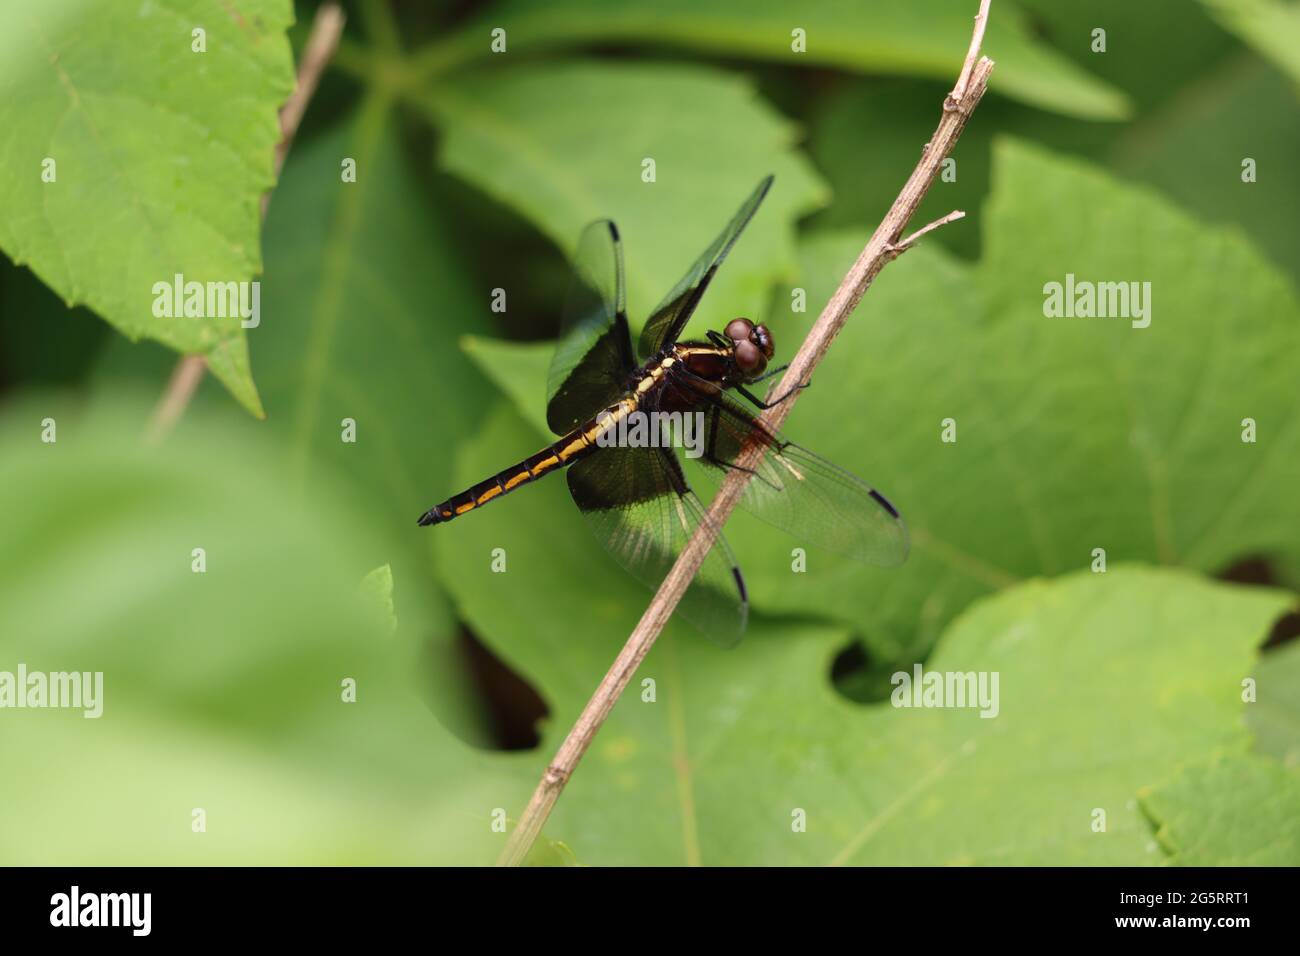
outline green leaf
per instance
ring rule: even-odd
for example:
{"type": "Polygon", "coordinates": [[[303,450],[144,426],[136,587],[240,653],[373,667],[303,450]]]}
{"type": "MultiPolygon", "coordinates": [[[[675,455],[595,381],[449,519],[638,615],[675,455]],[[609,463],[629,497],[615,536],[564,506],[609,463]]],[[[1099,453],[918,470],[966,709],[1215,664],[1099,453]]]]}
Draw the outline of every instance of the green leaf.
{"type": "MultiPolygon", "coordinates": [[[[874,74],[902,73],[955,82],[969,45],[978,4],[928,0],[899,4],[880,0],[848,4],[834,0],[805,0],[795,11],[779,0],[755,0],[742,4],[720,0],[642,0],[613,4],[592,0],[557,0],[543,7],[521,0],[498,5],[444,44],[434,46],[423,58],[437,68],[488,55],[492,28],[506,29],[508,56],[605,43],[664,45],[730,58],[745,57],[800,65],[833,67],[874,74]],[[794,29],[804,29],[805,51],[794,51],[794,29]]],[[[1127,114],[1126,96],[1035,39],[1016,8],[1003,3],[990,15],[983,50],[998,63],[989,83],[994,90],[1043,108],[1092,119],[1116,119],[1127,114]]]]}
{"type": "Polygon", "coordinates": [[[1286,768],[1271,758],[1235,752],[1181,769],[1169,782],[1142,791],[1141,806],[1157,829],[1157,838],[1176,866],[1300,866],[1300,770],[1286,768]]]}
{"type": "Polygon", "coordinates": [[[1300,642],[1293,641],[1287,645],[1268,651],[1263,655],[1255,673],[1257,699],[1247,707],[1247,721],[1256,738],[1255,749],[1259,752],[1276,758],[1289,768],[1300,766],[1300,642]]]}
{"type": "Polygon", "coordinates": [[[1300,4],[1279,0],[1200,0],[1208,13],[1224,27],[1265,57],[1287,72],[1294,82],[1300,82],[1300,4]]]}
{"type": "Polygon", "coordinates": [[[598,218],[614,218],[622,236],[627,266],[629,313],[642,320],[713,239],[762,176],[775,172],[776,185],[709,291],[712,304],[733,314],[753,314],[764,305],[773,277],[794,273],[794,220],[825,201],[825,191],[806,161],[793,149],[795,129],[756,96],[751,86],[727,73],[696,66],[565,62],[514,66],[448,77],[427,93],[426,105],[444,132],[440,160],[443,166],[524,215],[566,252],[572,252],[582,227],[598,218]],[[642,161],[655,161],[656,182],[642,182],[642,161]]]}
{"type": "MultiPolygon", "coordinates": [[[[670,624],[591,748],[551,818],[551,831],[589,864],[1064,863],[1153,863],[1154,844],[1134,802],[1138,787],[1159,781],[1182,761],[1220,746],[1245,746],[1238,681],[1250,669],[1253,649],[1289,598],[1284,594],[1209,584],[1180,572],[1113,569],[1103,576],[1082,572],[1055,583],[1030,582],[982,602],[952,625],[927,667],[943,671],[998,671],[1000,686],[999,716],[985,721],[972,710],[896,710],[887,704],[853,708],[832,690],[827,673],[845,634],[839,630],[759,617],[739,649],[721,652],[688,628],[670,624]],[[1106,834],[1091,832],[1091,813],[1099,806],[1110,816],[1106,834]],[[808,815],[807,833],[791,832],[792,814],[800,808],[808,815]]],[[[463,615],[498,655],[538,684],[554,716],[533,766],[540,771],[632,628],[651,595],[617,568],[587,531],[559,479],[541,482],[438,530],[437,546],[446,557],[475,555],[449,583],[463,615]],[[507,573],[493,573],[486,556],[499,547],[508,555],[507,573]]],[[[531,453],[537,435],[502,406],[460,464],[463,484],[501,467],[502,448],[531,453]]]]}
{"type": "Polygon", "coordinates": [[[423,642],[431,618],[425,584],[398,580],[402,630],[391,635],[356,583],[395,547],[363,501],[323,482],[299,490],[283,480],[282,454],[268,434],[196,408],[162,449],[143,448],[136,432],[148,408],[104,400],[91,418],[65,413],[51,400],[9,406],[0,422],[0,505],[8,516],[0,548],[0,670],[103,672],[103,716],[88,720],[76,709],[4,709],[5,755],[16,770],[0,775],[0,863],[12,864],[409,864],[491,862],[506,837],[492,828],[494,810],[521,807],[536,780],[522,761],[473,753],[440,727],[422,699],[423,642]],[[49,415],[57,419],[57,443],[42,443],[40,421],[49,415]],[[206,810],[206,833],[192,831],[193,809],[206,810]],[[348,678],[356,681],[354,704],[342,696],[348,678]],[[196,571],[194,548],[203,548],[203,571],[196,571]]]}
{"type": "Polygon", "coordinates": [[[262,410],[249,368],[246,340],[238,315],[222,318],[155,318],[153,286],[179,275],[199,283],[250,281],[259,273],[260,196],[274,183],[272,159],[279,132],[277,109],[293,87],[292,60],[284,32],[292,17],[286,0],[248,0],[237,10],[193,0],[171,0],[125,13],[121,6],[57,0],[38,4],[4,4],[0,14],[0,146],[0,246],[17,263],[27,265],[70,305],[85,303],[130,339],[152,338],[180,352],[205,354],[213,372],[245,407],[260,417],[262,410]],[[206,52],[192,52],[192,29],[206,30],[206,52]],[[54,160],[55,181],[42,181],[44,160],[54,160]]]}

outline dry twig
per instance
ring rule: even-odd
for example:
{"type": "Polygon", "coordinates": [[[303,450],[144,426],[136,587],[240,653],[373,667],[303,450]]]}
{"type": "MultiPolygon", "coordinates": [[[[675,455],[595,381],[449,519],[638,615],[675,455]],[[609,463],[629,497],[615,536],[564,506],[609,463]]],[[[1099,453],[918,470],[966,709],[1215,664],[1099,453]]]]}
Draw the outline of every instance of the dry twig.
{"type": "MultiPolygon", "coordinates": [[[[519,865],[523,861],[587,748],[659,635],[704,560],[716,534],[738,502],[763,449],[752,443],[737,457],[735,469],[730,469],[708,511],[708,519],[688,542],[637,625],[548,766],[498,860],[498,865],[519,865]]],[[[969,51],[956,86],[945,100],[942,117],[919,162],[876,231],[823,310],[774,393],[781,394],[810,379],[811,374],[881,268],[925,234],[964,215],[955,211],[900,240],[904,231],[985,91],[993,61],[979,56],[990,0],[982,0],[969,51]]],[[[770,430],[778,430],[798,397],[797,393],[764,413],[758,420],[770,430]]]]}
{"type": "Polygon", "coordinates": [[[956,84],[945,100],[945,110],[955,110],[966,96],[974,69],[979,58],[985,32],[991,0],[981,0],[980,8],[975,17],[975,24],[968,52],[956,84]]]}

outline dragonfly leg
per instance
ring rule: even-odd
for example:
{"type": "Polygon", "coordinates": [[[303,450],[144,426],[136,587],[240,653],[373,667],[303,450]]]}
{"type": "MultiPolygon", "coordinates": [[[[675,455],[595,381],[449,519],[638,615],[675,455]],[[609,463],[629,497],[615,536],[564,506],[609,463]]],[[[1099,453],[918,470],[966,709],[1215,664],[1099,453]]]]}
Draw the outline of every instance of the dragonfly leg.
{"type": "Polygon", "coordinates": [[[762,482],[777,491],[782,491],[781,487],[755,469],[748,468],[715,456],[707,452],[704,460],[724,470],[738,470],[748,473],[754,479],[762,482]]]}
{"type": "Polygon", "coordinates": [[[752,381],[750,384],[756,384],[771,378],[784,372],[790,367],[788,363],[769,370],[765,373],[752,381]]]}
{"type": "Polygon", "coordinates": [[[719,417],[719,413],[716,409],[710,418],[709,432],[704,457],[705,461],[725,470],[729,469],[742,471],[780,491],[780,488],[755,469],[744,467],[717,455],[716,450],[719,417]]]}
{"type": "Polygon", "coordinates": [[[760,409],[767,410],[786,400],[798,391],[807,388],[811,383],[801,383],[788,390],[783,394],[769,402],[760,399],[749,391],[743,386],[736,386],[736,391],[760,409]]]}

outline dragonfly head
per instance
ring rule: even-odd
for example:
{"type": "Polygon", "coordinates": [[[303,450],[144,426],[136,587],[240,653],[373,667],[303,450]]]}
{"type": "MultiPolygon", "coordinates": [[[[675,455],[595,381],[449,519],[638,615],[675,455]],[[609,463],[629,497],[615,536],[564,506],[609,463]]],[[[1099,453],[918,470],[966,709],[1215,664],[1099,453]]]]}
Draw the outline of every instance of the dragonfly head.
{"type": "Polygon", "coordinates": [[[725,335],[734,342],[733,351],[734,359],[737,367],[746,381],[750,381],[758,377],[765,371],[768,360],[774,355],[774,344],[772,336],[768,328],[761,324],[756,325],[746,318],[735,318],[725,327],[725,335]]]}

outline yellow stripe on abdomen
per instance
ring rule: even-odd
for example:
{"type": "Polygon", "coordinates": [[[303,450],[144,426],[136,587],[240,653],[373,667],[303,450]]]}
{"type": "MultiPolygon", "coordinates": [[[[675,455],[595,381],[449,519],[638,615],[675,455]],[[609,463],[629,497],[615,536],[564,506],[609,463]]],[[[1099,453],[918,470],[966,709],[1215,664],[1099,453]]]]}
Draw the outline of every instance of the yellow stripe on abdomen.
{"type": "Polygon", "coordinates": [[[464,514],[556,469],[584,457],[596,448],[596,437],[610,425],[611,420],[616,421],[638,406],[634,399],[624,399],[604,416],[590,421],[529,458],[451,498],[427,512],[422,524],[439,523],[464,514]]]}
{"type": "Polygon", "coordinates": [[[505,491],[509,492],[519,485],[529,480],[531,476],[531,472],[526,469],[519,471],[502,481],[505,491]]]}

